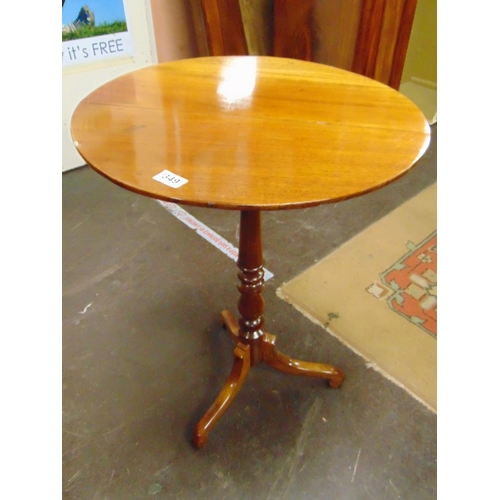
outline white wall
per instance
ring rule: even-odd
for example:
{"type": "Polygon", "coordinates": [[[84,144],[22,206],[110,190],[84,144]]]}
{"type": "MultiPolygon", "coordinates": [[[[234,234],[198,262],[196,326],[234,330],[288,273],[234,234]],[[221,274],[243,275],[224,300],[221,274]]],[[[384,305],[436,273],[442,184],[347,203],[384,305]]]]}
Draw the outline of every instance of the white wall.
{"type": "Polygon", "coordinates": [[[70,126],[71,116],[79,101],[96,88],[117,76],[157,62],[156,50],[154,36],[150,0],[124,0],[128,30],[131,34],[133,46],[133,56],[120,59],[114,59],[62,68],[62,172],[82,166],[86,163],[77,152],[71,139],[70,126]]]}

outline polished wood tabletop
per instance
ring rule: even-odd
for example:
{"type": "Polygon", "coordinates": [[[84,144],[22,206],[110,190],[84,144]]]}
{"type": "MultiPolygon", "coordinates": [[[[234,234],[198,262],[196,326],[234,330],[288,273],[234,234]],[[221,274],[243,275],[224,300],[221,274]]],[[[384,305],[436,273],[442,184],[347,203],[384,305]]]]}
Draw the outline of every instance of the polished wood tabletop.
{"type": "Polygon", "coordinates": [[[427,148],[430,137],[430,128],[423,114],[410,100],[391,88],[368,78],[332,67],[310,62],[272,57],[245,56],[196,58],[159,64],[134,71],[103,85],[80,102],[72,116],[71,131],[76,148],[88,164],[107,178],[125,188],[154,198],[191,205],[243,210],[269,210],[304,207],[342,200],[371,191],[392,181],[412,167],[427,148]],[[165,171],[171,186],[153,178],[165,171]]]}

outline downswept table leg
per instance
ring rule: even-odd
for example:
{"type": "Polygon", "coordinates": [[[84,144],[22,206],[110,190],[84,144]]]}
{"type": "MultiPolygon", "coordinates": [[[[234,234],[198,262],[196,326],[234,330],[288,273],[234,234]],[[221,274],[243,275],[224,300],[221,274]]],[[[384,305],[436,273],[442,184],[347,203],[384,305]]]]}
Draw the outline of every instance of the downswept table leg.
{"type": "MultiPolygon", "coordinates": [[[[275,344],[276,336],[266,332],[261,339],[260,348],[262,352],[262,361],[274,368],[286,373],[327,379],[330,387],[335,388],[339,387],[342,383],[344,379],[344,374],[340,369],[331,365],[324,364],[299,360],[290,357],[277,350],[275,344]]],[[[228,331],[235,342],[239,342],[238,333],[238,322],[228,309],[221,312],[223,322],[228,331]]]]}
{"type": "Polygon", "coordinates": [[[239,327],[238,322],[231,313],[227,310],[223,310],[221,313],[223,324],[230,334],[231,338],[236,342],[239,342],[239,327]]]}
{"type": "Polygon", "coordinates": [[[344,379],[344,374],[339,368],[329,365],[312,362],[303,361],[291,358],[277,350],[275,346],[275,336],[265,332],[262,342],[262,361],[274,368],[287,373],[327,379],[330,387],[335,388],[339,387],[342,383],[344,379]]]}
{"type": "Polygon", "coordinates": [[[223,414],[239,391],[247,375],[250,368],[250,347],[242,344],[238,343],[234,351],[234,361],[231,373],[223,388],[214,402],[202,418],[198,423],[194,431],[193,442],[197,448],[201,448],[208,440],[208,433],[218,420],[223,414]]]}

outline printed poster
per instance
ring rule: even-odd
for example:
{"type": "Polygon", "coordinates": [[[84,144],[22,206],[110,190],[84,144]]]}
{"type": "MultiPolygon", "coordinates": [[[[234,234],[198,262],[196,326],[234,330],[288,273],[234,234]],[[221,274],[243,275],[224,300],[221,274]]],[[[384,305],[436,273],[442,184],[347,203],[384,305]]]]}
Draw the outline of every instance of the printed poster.
{"type": "Polygon", "coordinates": [[[128,56],[132,56],[133,52],[131,36],[128,30],[123,0],[62,0],[62,66],[68,66],[128,56]]]}

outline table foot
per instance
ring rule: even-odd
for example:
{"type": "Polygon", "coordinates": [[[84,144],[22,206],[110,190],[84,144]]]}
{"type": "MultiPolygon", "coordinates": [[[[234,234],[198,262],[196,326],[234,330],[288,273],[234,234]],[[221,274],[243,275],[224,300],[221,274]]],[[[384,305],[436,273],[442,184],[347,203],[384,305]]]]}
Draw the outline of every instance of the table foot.
{"type": "Polygon", "coordinates": [[[328,379],[330,387],[335,388],[339,387],[342,383],[344,379],[344,374],[340,369],[330,365],[304,361],[291,358],[277,350],[275,346],[275,336],[269,333],[265,333],[262,340],[262,360],[267,364],[274,368],[287,373],[328,379]]]}
{"type": "Polygon", "coordinates": [[[196,447],[200,448],[205,445],[208,439],[208,433],[218,420],[223,414],[239,391],[247,375],[250,368],[250,347],[242,344],[238,343],[234,351],[234,361],[231,373],[223,388],[214,402],[196,426],[193,437],[193,442],[196,447]]]}

